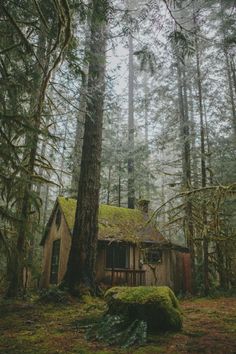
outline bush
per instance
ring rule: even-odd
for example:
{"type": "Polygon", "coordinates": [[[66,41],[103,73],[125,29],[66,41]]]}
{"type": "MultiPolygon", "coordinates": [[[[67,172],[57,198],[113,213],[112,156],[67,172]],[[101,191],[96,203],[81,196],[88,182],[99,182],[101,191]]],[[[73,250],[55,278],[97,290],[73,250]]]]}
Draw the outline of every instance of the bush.
{"type": "Polygon", "coordinates": [[[60,289],[56,286],[53,286],[47,289],[41,289],[39,293],[39,301],[46,303],[54,303],[59,304],[57,303],[64,304],[68,303],[69,299],[69,295],[64,291],[60,289]]]}

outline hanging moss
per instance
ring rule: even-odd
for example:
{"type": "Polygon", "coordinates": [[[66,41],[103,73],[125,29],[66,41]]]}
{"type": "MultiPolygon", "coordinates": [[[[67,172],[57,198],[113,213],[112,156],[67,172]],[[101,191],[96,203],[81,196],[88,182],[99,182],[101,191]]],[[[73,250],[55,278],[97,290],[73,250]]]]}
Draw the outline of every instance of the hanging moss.
{"type": "Polygon", "coordinates": [[[150,331],[180,330],[182,327],[182,317],[178,302],[174,294],[170,288],[166,287],[152,287],[142,286],[140,287],[116,287],[109,289],[105,295],[105,298],[108,304],[108,313],[114,315],[123,315],[130,319],[139,319],[145,321],[150,331]]]}
{"type": "MultiPolygon", "coordinates": [[[[164,239],[153,225],[148,224],[143,214],[140,210],[117,207],[109,205],[100,205],[99,210],[99,240],[111,240],[133,242],[138,242],[147,240],[154,241],[159,241],[164,239]]],[[[64,215],[68,226],[71,231],[74,225],[76,206],[76,200],[71,198],[58,197],[58,202],[62,211],[64,215]]]]}

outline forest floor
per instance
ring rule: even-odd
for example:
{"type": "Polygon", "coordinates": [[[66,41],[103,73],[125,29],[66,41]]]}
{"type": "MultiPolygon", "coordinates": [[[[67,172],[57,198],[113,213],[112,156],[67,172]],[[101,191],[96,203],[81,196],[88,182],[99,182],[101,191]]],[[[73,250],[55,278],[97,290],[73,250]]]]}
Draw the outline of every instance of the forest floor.
{"type": "Polygon", "coordinates": [[[75,353],[80,354],[96,353],[103,354],[115,353],[124,354],[140,354],[173,353],[177,354],[188,353],[215,354],[236,353],[236,298],[223,298],[207,299],[203,298],[180,301],[184,317],[183,331],[176,333],[168,333],[148,337],[148,343],[142,347],[123,350],[118,348],[109,347],[97,342],[87,342],[83,330],[78,330],[76,323],[80,319],[89,319],[101,315],[105,307],[103,301],[97,299],[84,304],[75,302],[65,305],[41,304],[35,301],[27,302],[14,302],[0,301],[0,354],[53,354],[60,353],[71,354],[75,353]]]}

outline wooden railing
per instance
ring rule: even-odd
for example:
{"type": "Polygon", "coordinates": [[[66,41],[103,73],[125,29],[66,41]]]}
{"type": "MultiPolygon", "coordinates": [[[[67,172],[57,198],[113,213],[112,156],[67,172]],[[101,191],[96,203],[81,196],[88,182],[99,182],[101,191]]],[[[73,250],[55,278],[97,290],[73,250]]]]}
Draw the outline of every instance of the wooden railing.
{"type": "Polygon", "coordinates": [[[113,269],[107,269],[105,273],[109,273],[110,282],[112,286],[115,285],[119,285],[136,286],[145,285],[145,270],[124,269],[121,269],[115,268],[113,269]]]}

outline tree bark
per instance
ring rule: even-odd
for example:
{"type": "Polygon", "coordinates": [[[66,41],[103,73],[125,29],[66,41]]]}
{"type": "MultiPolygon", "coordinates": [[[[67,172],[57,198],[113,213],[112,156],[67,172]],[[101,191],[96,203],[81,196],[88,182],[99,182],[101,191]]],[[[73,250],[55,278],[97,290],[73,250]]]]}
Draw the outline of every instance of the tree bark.
{"type": "Polygon", "coordinates": [[[149,131],[148,126],[149,128],[148,115],[148,75],[146,69],[144,72],[144,94],[145,96],[144,101],[145,99],[144,109],[145,129],[145,146],[147,154],[146,167],[147,167],[146,176],[146,184],[145,182],[146,190],[146,199],[150,200],[150,182],[149,163],[149,131]]]}
{"type": "Polygon", "coordinates": [[[133,40],[131,32],[128,37],[129,47],[129,81],[128,85],[129,89],[128,98],[128,208],[134,209],[135,205],[135,198],[134,175],[134,109],[133,105],[134,87],[134,79],[133,56],[133,40]]]}
{"type": "MultiPolygon", "coordinates": [[[[197,33],[195,33],[195,38],[196,60],[197,77],[198,99],[199,107],[200,129],[201,153],[201,182],[202,188],[206,187],[207,180],[206,165],[205,140],[205,130],[204,123],[203,106],[202,87],[202,83],[200,63],[200,56],[198,40],[197,33]]],[[[204,225],[203,230],[203,264],[204,290],[206,296],[209,292],[209,268],[208,249],[208,245],[207,224],[207,214],[205,202],[203,201],[202,209],[203,225],[204,225]]],[[[194,23],[197,28],[197,20],[194,14],[194,23]]]]}
{"type": "Polygon", "coordinates": [[[86,31],[84,56],[83,65],[83,69],[84,77],[82,80],[80,91],[79,111],[78,113],[76,127],[76,132],[74,148],[73,153],[73,164],[72,173],[71,188],[71,192],[72,196],[77,194],[78,185],[79,181],[82,153],[83,140],[84,132],[84,127],[86,114],[87,100],[88,73],[88,68],[87,57],[89,49],[90,41],[90,24],[88,20],[86,31]]]}
{"type": "Polygon", "coordinates": [[[107,191],[107,200],[106,204],[108,205],[110,204],[110,200],[111,184],[111,174],[112,168],[113,167],[109,166],[108,171],[108,176],[107,191]]]}
{"type": "Polygon", "coordinates": [[[107,0],[92,0],[92,7],[91,29],[90,52],[90,57],[88,77],[88,92],[89,98],[87,105],[84,134],[81,166],[75,222],[73,231],[71,248],[69,256],[67,270],[63,281],[62,286],[68,288],[70,293],[79,296],[83,294],[88,293],[92,295],[96,295],[96,283],[95,270],[98,230],[99,193],[100,183],[100,172],[102,141],[103,110],[105,87],[105,78],[106,24],[107,0]]]}
{"type": "MultiPolygon", "coordinates": [[[[185,67],[182,67],[179,57],[177,55],[177,68],[178,90],[179,113],[180,115],[180,133],[182,141],[182,185],[185,190],[189,190],[191,186],[191,170],[190,147],[189,120],[188,111],[187,86],[186,82],[185,67]]],[[[191,259],[191,268],[193,283],[195,279],[195,260],[194,239],[194,235],[192,215],[192,206],[191,202],[187,196],[186,198],[185,203],[185,233],[188,247],[189,247],[191,259]]]]}

